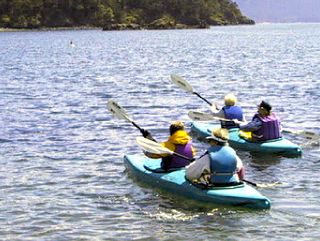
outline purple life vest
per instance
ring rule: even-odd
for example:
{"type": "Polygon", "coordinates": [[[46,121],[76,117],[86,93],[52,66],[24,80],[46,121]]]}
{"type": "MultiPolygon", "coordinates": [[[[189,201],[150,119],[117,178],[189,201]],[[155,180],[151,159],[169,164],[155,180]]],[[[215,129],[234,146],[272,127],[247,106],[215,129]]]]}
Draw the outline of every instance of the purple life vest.
{"type": "Polygon", "coordinates": [[[253,119],[258,118],[262,123],[262,127],[257,130],[253,132],[252,131],[254,139],[260,141],[264,141],[268,140],[277,139],[281,137],[280,130],[280,121],[274,113],[271,114],[271,115],[264,117],[262,117],[258,114],[256,114],[253,118],[253,119]]]}
{"type": "MultiPolygon", "coordinates": [[[[178,156],[173,155],[171,156],[170,156],[162,158],[161,166],[163,169],[178,168],[187,166],[191,162],[178,156]]],[[[177,153],[190,158],[193,158],[192,147],[192,142],[191,140],[184,145],[174,145],[176,146],[175,151],[177,153]]]]}

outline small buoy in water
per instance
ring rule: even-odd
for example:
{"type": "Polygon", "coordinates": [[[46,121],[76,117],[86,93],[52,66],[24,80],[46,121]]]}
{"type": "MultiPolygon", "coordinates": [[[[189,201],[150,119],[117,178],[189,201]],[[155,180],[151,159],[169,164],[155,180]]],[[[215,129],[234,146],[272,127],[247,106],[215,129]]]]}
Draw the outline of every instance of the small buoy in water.
{"type": "Polygon", "coordinates": [[[71,47],[75,47],[75,44],[71,41],[70,40],[70,45],[71,47]]]}

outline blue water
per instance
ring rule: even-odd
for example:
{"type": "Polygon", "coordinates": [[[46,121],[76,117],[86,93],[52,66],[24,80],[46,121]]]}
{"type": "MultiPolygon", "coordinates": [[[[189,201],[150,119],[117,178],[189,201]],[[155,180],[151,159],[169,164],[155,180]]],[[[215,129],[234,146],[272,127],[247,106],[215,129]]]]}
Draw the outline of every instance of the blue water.
{"type": "MultiPolygon", "coordinates": [[[[0,240],[224,240],[293,240],[317,240],[320,235],[320,187],[319,177],[320,159],[319,140],[308,141],[304,136],[286,135],[291,141],[304,146],[303,156],[295,158],[260,155],[238,152],[246,167],[247,179],[259,183],[281,182],[274,187],[257,189],[272,201],[272,209],[265,211],[255,211],[224,207],[204,207],[157,191],[137,182],[127,173],[123,164],[123,154],[142,153],[134,139],[140,133],[135,127],[126,121],[113,118],[105,106],[110,98],[117,101],[135,122],[151,131],[158,140],[165,140],[168,134],[167,129],[171,121],[178,119],[185,121],[188,129],[191,120],[186,116],[189,110],[209,111],[207,104],[196,96],[175,87],[170,80],[170,74],[179,74],[188,81],[194,89],[208,99],[222,105],[224,94],[234,91],[249,117],[255,113],[257,103],[264,99],[269,100],[285,127],[295,130],[307,130],[320,134],[320,58],[320,24],[259,24],[254,26],[213,27],[205,30],[180,30],[107,32],[96,30],[78,31],[0,32],[0,228],[0,240]],[[76,47],[69,46],[72,40],[76,47]]],[[[206,148],[206,144],[197,141],[194,137],[199,156],[206,148]]]]}

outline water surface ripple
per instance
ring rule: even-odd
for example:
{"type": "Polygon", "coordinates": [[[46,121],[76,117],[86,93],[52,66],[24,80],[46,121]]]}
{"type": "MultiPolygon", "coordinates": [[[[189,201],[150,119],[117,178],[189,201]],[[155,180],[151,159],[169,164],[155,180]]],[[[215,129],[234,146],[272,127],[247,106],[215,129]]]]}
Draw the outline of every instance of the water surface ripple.
{"type": "MultiPolygon", "coordinates": [[[[173,120],[180,119],[190,124],[187,114],[190,110],[209,111],[207,105],[194,95],[186,93],[171,84],[169,74],[178,74],[187,79],[197,92],[222,106],[223,95],[234,91],[249,117],[256,111],[255,105],[262,99],[269,100],[280,117],[284,126],[296,130],[309,130],[319,134],[320,90],[320,24],[259,24],[254,26],[214,27],[204,30],[128,31],[117,32],[89,31],[0,32],[0,123],[1,127],[0,146],[0,240],[253,240],[315,240],[319,238],[320,212],[320,186],[318,171],[320,167],[319,142],[307,143],[302,136],[288,135],[288,139],[304,146],[304,154],[300,157],[294,158],[260,155],[238,152],[246,165],[247,179],[260,183],[279,182],[283,184],[270,188],[259,188],[260,192],[272,199],[272,209],[267,211],[256,211],[222,207],[204,207],[192,202],[159,192],[135,181],[125,170],[123,163],[123,154],[141,153],[134,139],[140,133],[130,123],[112,118],[106,107],[107,101],[111,98],[117,101],[139,125],[150,130],[160,141],[166,138],[168,125],[173,120]],[[74,49],[68,45],[71,40],[75,43],[74,49]]],[[[194,140],[200,156],[207,145],[194,140]]]]}

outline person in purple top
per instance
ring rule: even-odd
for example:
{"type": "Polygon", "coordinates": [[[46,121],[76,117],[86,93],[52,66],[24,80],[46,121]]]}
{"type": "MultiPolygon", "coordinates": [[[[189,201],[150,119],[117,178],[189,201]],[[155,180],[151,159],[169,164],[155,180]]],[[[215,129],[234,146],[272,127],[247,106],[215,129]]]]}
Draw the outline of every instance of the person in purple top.
{"type": "Polygon", "coordinates": [[[271,112],[272,108],[272,107],[268,102],[264,101],[262,101],[258,106],[258,110],[256,114],[252,118],[251,122],[244,124],[238,123],[240,124],[239,128],[244,131],[248,131],[252,132],[252,141],[258,141],[256,142],[277,139],[281,137],[281,133],[280,120],[276,115],[275,113],[271,112]]]}

